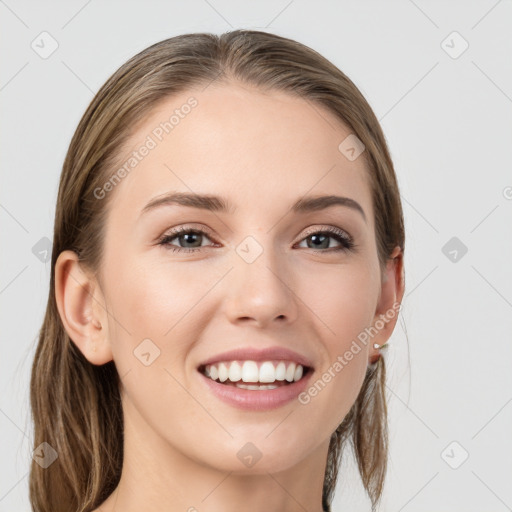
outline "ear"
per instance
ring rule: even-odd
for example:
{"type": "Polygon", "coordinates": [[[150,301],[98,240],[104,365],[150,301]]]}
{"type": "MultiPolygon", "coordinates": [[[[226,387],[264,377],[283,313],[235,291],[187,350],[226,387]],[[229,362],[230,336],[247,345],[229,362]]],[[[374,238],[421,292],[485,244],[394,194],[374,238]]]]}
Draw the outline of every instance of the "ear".
{"type": "Polygon", "coordinates": [[[84,271],[75,252],[67,250],[60,253],[57,259],[55,267],[55,291],[57,306],[64,328],[71,339],[89,362],[95,365],[101,365],[109,362],[113,358],[108,335],[108,316],[105,307],[105,301],[99,285],[95,277],[84,271]]]}
{"type": "Polygon", "coordinates": [[[395,327],[398,317],[400,307],[404,293],[405,284],[404,279],[403,254],[400,248],[397,245],[388,259],[381,286],[381,291],[372,325],[377,333],[371,338],[371,342],[369,354],[369,362],[375,361],[379,353],[379,349],[374,348],[374,344],[381,346],[387,342],[395,327]]]}

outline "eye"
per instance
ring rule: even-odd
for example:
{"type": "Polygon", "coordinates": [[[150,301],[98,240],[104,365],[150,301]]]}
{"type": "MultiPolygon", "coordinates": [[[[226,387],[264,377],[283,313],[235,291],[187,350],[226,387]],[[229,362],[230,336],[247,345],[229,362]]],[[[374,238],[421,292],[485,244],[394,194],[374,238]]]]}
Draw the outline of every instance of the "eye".
{"type": "Polygon", "coordinates": [[[159,241],[158,244],[163,246],[175,252],[176,251],[194,252],[198,250],[202,247],[201,243],[203,238],[209,238],[207,232],[202,229],[193,229],[181,227],[168,234],[164,235],[159,241]],[[184,244],[183,248],[170,243],[176,239],[180,242],[178,243],[184,244]]]}
{"type": "Polygon", "coordinates": [[[320,252],[345,251],[353,250],[356,246],[351,236],[342,230],[334,227],[327,227],[319,230],[310,231],[303,240],[307,243],[307,247],[315,250],[324,249],[329,249],[329,251],[324,250],[320,252]],[[340,245],[337,247],[330,247],[330,239],[336,240],[340,245]]]}
{"type": "MultiPolygon", "coordinates": [[[[351,236],[342,230],[334,227],[327,227],[320,230],[311,230],[301,242],[307,242],[307,248],[323,252],[349,251],[354,249],[356,246],[351,236]],[[331,247],[330,240],[333,239],[340,244],[336,247],[331,247]]],[[[174,252],[179,252],[183,251],[189,253],[197,251],[204,247],[202,243],[205,238],[211,240],[209,232],[201,228],[194,229],[181,226],[160,238],[158,244],[174,252]],[[177,240],[182,246],[175,245],[172,241],[177,240]]]]}

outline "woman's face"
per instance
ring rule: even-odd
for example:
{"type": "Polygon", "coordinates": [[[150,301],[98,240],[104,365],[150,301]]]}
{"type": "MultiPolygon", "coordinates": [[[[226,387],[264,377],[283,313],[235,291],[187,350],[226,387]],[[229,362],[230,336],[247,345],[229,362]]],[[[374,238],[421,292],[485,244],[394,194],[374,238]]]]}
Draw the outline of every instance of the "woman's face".
{"type": "Polygon", "coordinates": [[[101,291],[106,310],[95,308],[105,339],[121,378],[126,437],[144,444],[146,453],[164,460],[186,460],[227,471],[272,473],[326,457],[329,438],[349,410],[359,393],[376,337],[355,349],[354,341],[385,311],[376,246],[371,193],[362,156],[340,144],[351,134],[330,112],[315,104],[280,92],[262,93],[246,85],[234,84],[195,89],[164,100],[135,131],[120,161],[128,170],[97,194],[101,201],[111,193],[101,274],[101,291]],[[236,379],[243,375],[250,387],[259,378],[277,389],[243,389],[233,384],[213,382],[216,371],[236,379]],[[311,197],[340,196],[352,201],[307,209],[311,197]],[[174,194],[215,196],[219,199],[188,200],[188,205],[159,200],[174,194]],[[299,378],[291,363],[304,362],[305,376],[291,385],[286,375],[299,378]],[[204,376],[204,364],[213,361],[227,363],[210,369],[211,377],[204,376]],[[347,248],[346,239],[353,241],[354,248],[347,248]]]}

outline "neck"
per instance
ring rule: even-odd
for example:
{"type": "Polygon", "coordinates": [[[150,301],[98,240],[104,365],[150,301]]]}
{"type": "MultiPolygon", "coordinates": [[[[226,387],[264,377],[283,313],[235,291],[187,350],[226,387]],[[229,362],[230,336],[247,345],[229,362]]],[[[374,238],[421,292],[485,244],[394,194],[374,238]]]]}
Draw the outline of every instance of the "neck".
{"type": "Polygon", "coordinates": [[[125,407],[124,444],[124,457],[121,479],[116,489],[100,507],[97,512],[128,512],[146,510],[157,512],[237,512],[249,508],[256,511],[275,512],[322,512],[322,492],[329,439],[298,463],[282,471],[274,472],[256,464],[251,470],[241,471],[238,463],[233,461],[232,470],[225,461],[222,470],[188,456],[180,450],[180,446],[173,446],[150,428],[133,408],[125,407]]]}

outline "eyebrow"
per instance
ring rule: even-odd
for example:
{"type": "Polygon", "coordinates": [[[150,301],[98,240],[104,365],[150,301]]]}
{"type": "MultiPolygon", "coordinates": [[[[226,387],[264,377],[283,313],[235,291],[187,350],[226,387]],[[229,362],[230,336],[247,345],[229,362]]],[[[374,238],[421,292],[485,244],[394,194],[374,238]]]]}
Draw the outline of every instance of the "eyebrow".
{"type": "MultiPolygon", "coordinates": [[[[213,195],[175,192],[171,192],[157,197],[148,202],[141,212],[142,215],[161,206],[174,205],[186,206],[214,212],[227,213],[233,214],[237,208],[225,198],[213,195]]],[[[340,206],[347,207],[361,214],[366,223],[367,219],[363,209],[359,203],[351,198],[334,195],[325,195],[321,196],[312,196],[304,197],[295,202],[291,208],[294,213],[308,213],[314,211],[318,211],[329,208],[333,206],[340,206]]]]}

